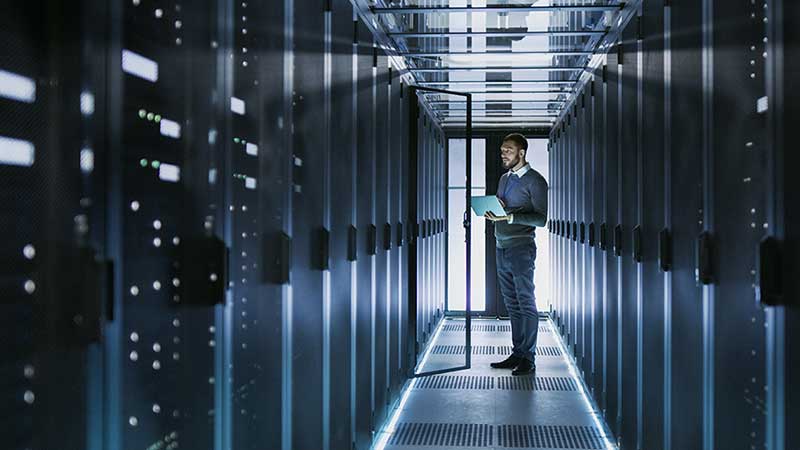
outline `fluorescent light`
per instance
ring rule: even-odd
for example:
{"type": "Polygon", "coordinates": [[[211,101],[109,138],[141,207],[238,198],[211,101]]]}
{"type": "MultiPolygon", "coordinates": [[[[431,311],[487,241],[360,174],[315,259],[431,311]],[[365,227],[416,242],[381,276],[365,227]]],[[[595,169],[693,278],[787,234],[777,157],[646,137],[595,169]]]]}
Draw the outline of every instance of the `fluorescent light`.
{"type": "Polygon", "coordinates": [[[36,98],[36,85],[33,79],[6,71],[0,69],[0,97],[3,97],[32,104],[36,98]]]}
{"type": "Polygon", "coordinates": [[[231,97],[231,111],[240,115],[244,115],[246,110],[246,106],[244,101],[243,100],[236,97],[231,97]]]}
{"type": "Polygon", "coordinates": [[[35,150],[34,146],[31,142],[27,141],[0,136],[0,164],[31,167],[34,162],[35,150]]]}
{"type": "Polygon", "coordinates": [[[248,142],[246,145],[246,152],[248,155],[257,156],[258,152],[258,146],[254,144],[248,142]]]}
{"type": "Polygon", "coordinates": [[[152,82],[156,82],[158,79],[158,64],[154,61],[136,53],[126,49],[122,49],[122,69],[126,72],[152,82]]]}
{"type": "Polygon", "coordinates": [[[180,138],[181,131],[181,127],[178,123],[168,119],[162,118],[160,122],[160,131],[162,135],[174,138],[176,139],[180,138]]]}
{"type": "Polygon", "coordinates": [[[178,182],[180,179],[180,168],[177,166],[169,164],[161,163],[159,167],[159,179],[170,182],[178,182]]]}

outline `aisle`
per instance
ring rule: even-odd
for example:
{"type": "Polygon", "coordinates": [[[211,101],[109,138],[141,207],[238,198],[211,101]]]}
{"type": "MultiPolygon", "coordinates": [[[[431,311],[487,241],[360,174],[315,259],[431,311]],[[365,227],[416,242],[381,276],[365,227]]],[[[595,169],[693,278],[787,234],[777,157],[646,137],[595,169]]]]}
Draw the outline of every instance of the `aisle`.
{"type": "MultiPolygon", "coordinates": [[[[495,320],[472,320],[472,369],[417,379],[412,384],[395,420],[385,431],[380,441],[387,441],[385,448],[392,450],[437,449],[512,448],[551,449],[597,449],[616,448],[608,444],[582,393],[580,381],[571,374],[570,366],[550,321],[542,319],[540,325],[536,362],[537,368],[536,376],[511,377],[511,370],[492,369],[489,364],[511,353],[510,322],[495,320]]],[[[449,319],[443,323],[423,369],[430,370],[458,365],[464,358],[464,320],[449,319]]]]}

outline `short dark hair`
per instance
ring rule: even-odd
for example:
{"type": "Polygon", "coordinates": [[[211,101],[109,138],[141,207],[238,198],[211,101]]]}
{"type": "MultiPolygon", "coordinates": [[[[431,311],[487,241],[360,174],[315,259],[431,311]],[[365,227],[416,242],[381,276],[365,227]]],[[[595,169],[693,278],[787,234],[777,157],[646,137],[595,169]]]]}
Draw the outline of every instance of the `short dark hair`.
{"type": "Polygon", "coordinates": [[[503,138],[503,142],[509,141],[515,144],[515,145],[523,150],[527,151],[528,147],[528,143],[526,138],[522,134],[516,133],[511,133],[503,138]]]}

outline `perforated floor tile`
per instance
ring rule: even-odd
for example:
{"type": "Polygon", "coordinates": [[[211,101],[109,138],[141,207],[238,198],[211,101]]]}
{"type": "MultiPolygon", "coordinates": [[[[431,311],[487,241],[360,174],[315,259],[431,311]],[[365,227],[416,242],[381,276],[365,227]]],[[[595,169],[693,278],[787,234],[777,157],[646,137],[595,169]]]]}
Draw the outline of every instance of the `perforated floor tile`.
{"type": "MultiPolygon", "coordinates": [[[[571,449],[605,449],[605,441],[582,397],[580,381],[571,377],[567,356],[562,353],[557,334],[550,322],[541,321],[536,356],[537,371],[534,376],[512,377],[510,370],[492,369],[488,363],[505,358],[511,351],[509,321],[475,320],[472,324],[471,369],[417,379],[397,419],[395,432],[388,436],[387,450],[528,449],[552,450],[571,449]]],[[[462,365],[465,359],[464,322],[457,320],[448,320],[433,345],[423,370],[434,370],[462,365]]]]}

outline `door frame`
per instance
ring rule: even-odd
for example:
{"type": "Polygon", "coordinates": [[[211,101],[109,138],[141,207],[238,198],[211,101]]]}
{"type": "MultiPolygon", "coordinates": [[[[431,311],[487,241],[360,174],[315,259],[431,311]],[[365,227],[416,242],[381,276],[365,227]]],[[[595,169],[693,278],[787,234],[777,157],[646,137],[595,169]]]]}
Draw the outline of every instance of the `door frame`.
{"type": "MultiPolygon", "coordinates": [[[[416,336],[417,321],[416,270],[417,240],[418,234],[415,230],[409,242],[408,274],[409,273],[408,331],[413,344],[413,368],[409,372],[409,378],[418,378],[464,370],[471,368],[471,231],[471,216],[469,212],[471,208],[471,171],[466,171],[466,207],[463,219],[463,225],[466,232],[466,250],[465,273],[467,282],[466,291],[466,299],[464,315],[465,319],[465,361],[463,365],[450,368],[427,371],[418,371],[420,350],[416,336]]],[[[465,131],[466,141],[467,167],[471,167],[472,139],[472,94],[416,85],[409,85],[410,112],[409,129],[409,172],[413,180],[409,184],[410,190],[408,198],[409,204],[409,221],[417,229],[416,181],[417,177],[417,156],[418,120],[420,104],[417,93],[421,91],[462,97],[466,98],[466,124],[465,131]]],[[[430,350],[431,339],[425,352],[430,350]]],[[[451,230],[447,226],[447,234],[451,230]]]]}

